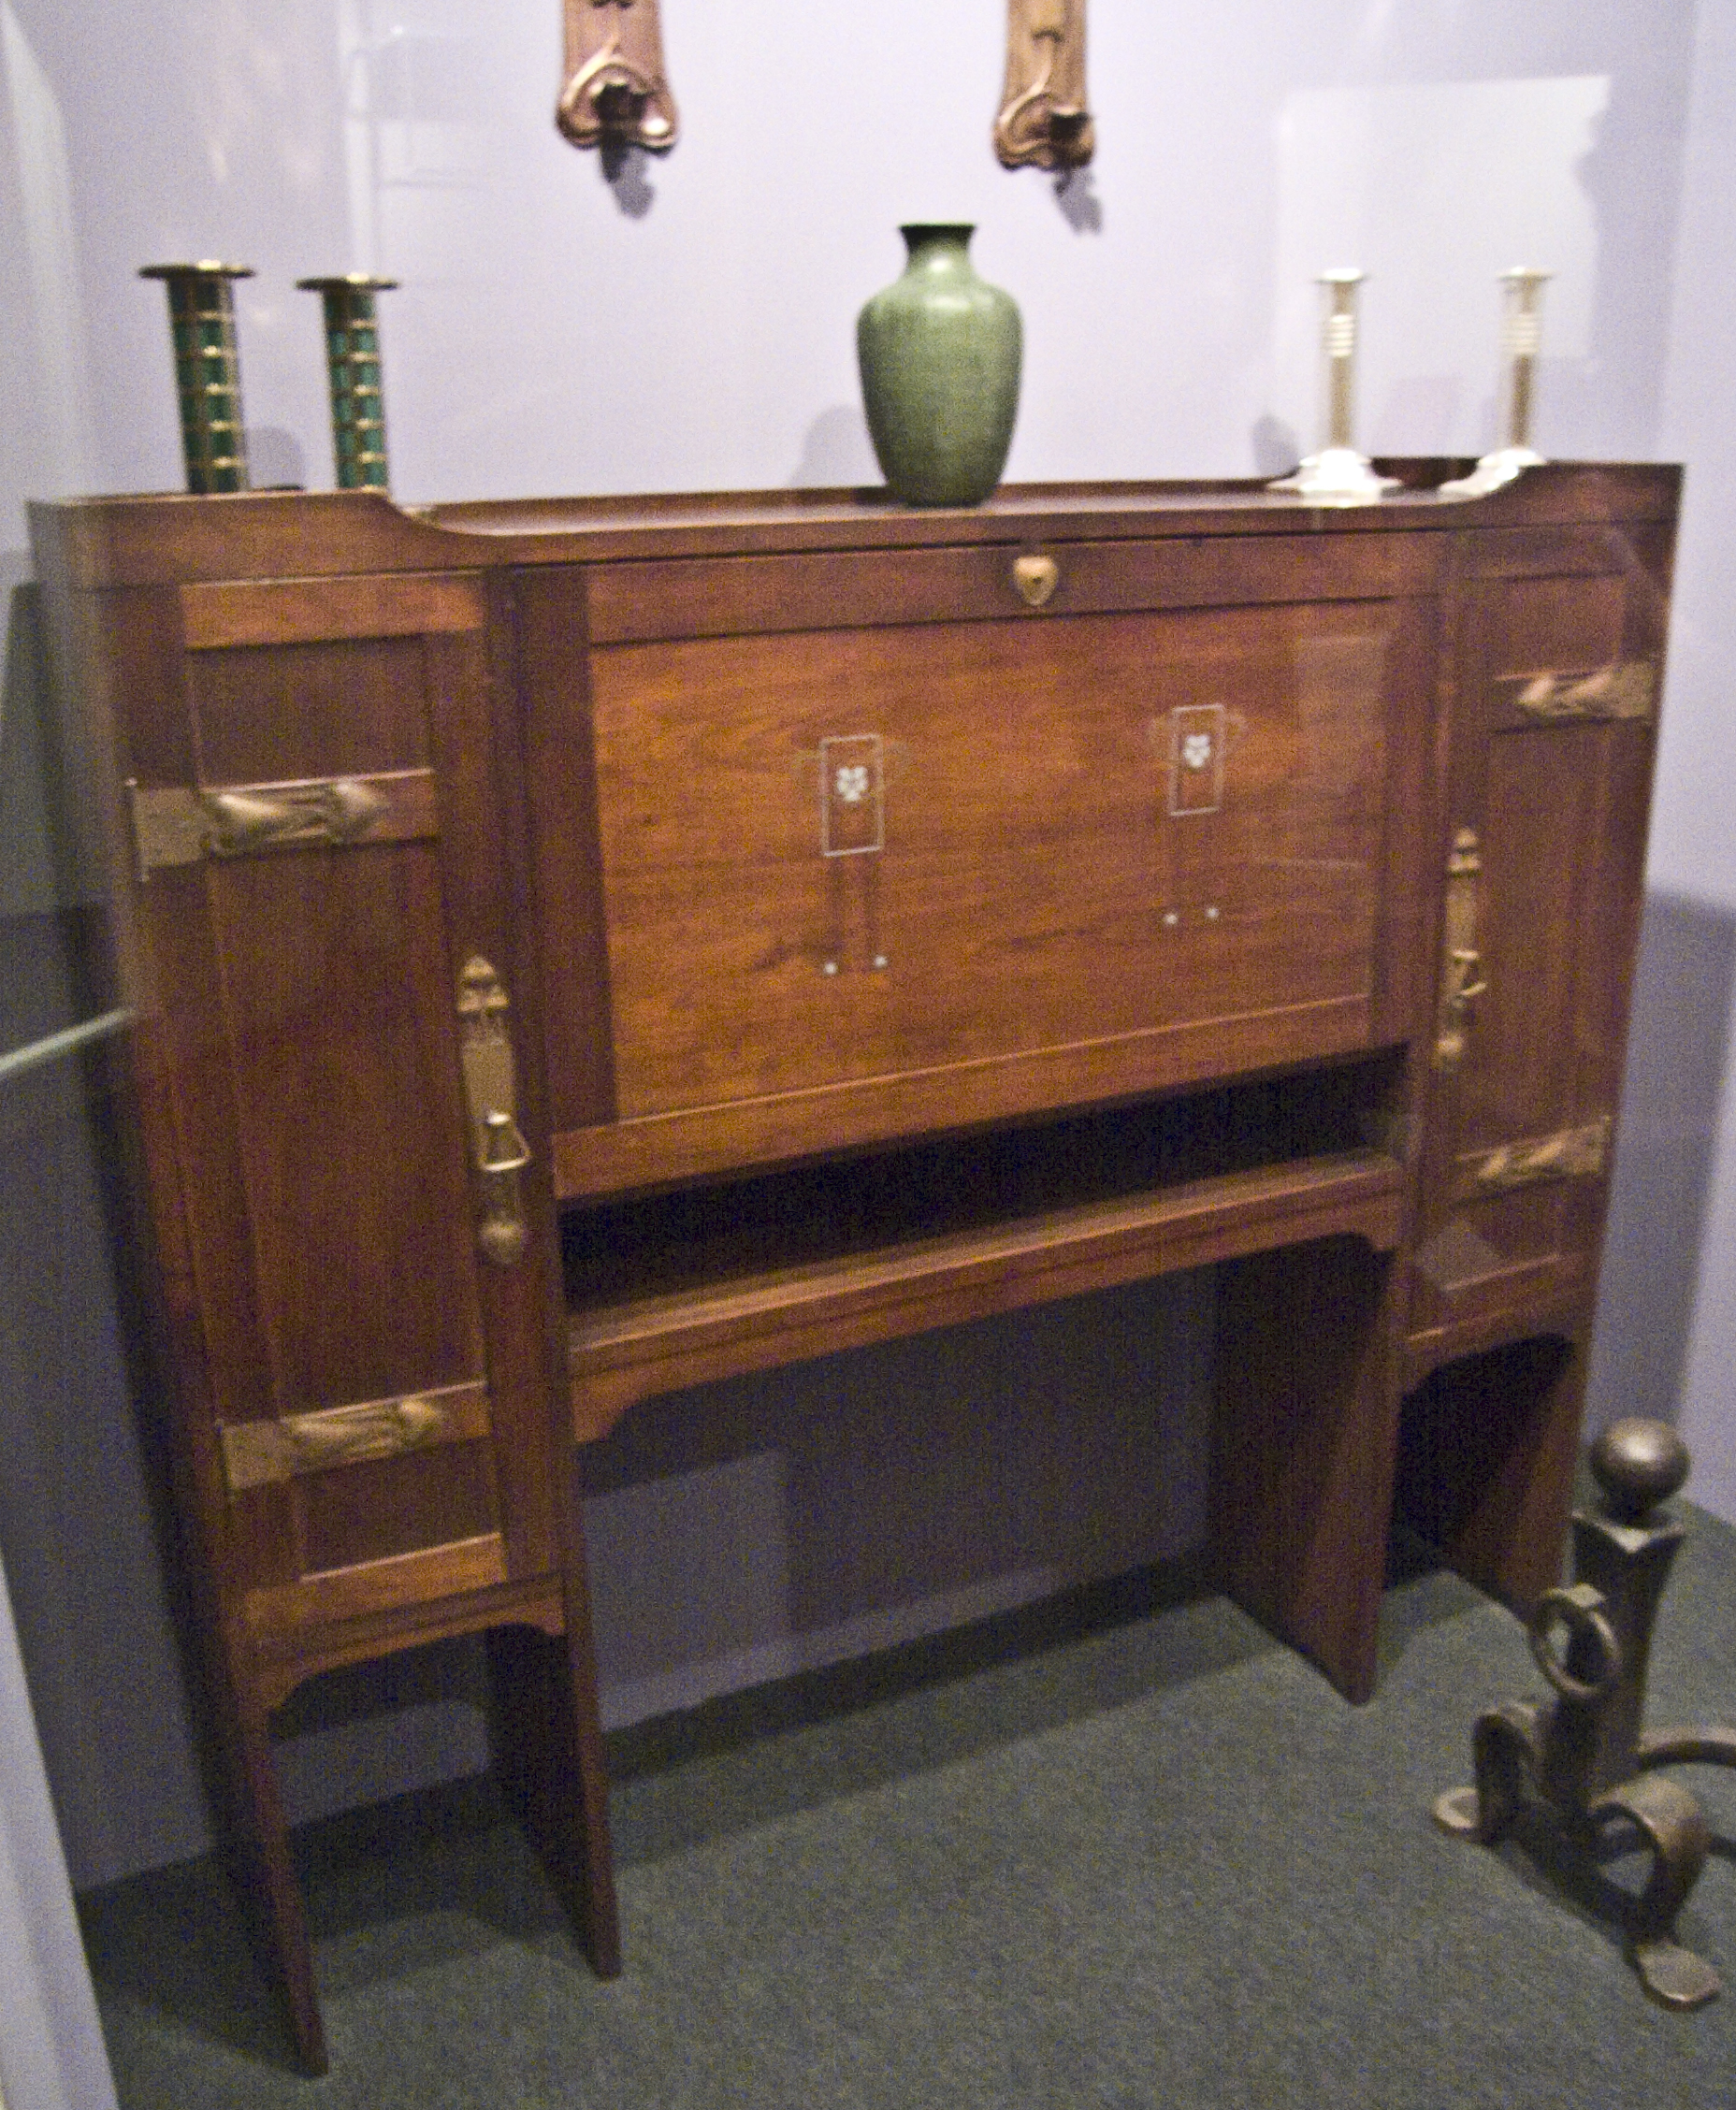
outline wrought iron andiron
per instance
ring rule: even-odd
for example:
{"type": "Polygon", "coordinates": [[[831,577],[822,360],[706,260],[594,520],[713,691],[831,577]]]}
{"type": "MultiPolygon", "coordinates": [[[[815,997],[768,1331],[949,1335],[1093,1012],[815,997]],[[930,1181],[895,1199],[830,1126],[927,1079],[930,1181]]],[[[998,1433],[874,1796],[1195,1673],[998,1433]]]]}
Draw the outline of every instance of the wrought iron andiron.
{"type": "Polygon", "coordinates": [[[1718,1973],[1675,1941],[1673,1922],[1708,1857],[1709,1828],[1695,1799],[1678,1785],[1656,1777],[1657,1768],[1682,1763],[1736,1764],[1736,1728],[1702,1727],[1642,1732],[1649,1648],[1661,1595],[1685,1530],[1657,1505],[1678,1491],[1688,1474],[1688,1452],[1673,1431],[1660,1423],[1628,1419],[1608,1428],[1592,1450],[1591,1464],[1603,1496],[1603,1514],[1573,1514],[1574,1582],[1543,1594],[1529,1624],[1533,1656],[1557,1697],[1541,1704],[1512,1701],[1481,1713],[1473,1729],[1475,1785],[1443,1794],[1433,1806],[1436,1821],[1449,1833],[1494,1845],[1529,1802],[1540,1802],[1570,1843],[1589,1853],[1604,1827],[1619,1822],[1636,1827],[1654,1857],[1649,1878],[1631,1914],[1630,1955],[1649,1994],[1667,2008],[1695,2008],[1719,1992],[1718,1973]]]}

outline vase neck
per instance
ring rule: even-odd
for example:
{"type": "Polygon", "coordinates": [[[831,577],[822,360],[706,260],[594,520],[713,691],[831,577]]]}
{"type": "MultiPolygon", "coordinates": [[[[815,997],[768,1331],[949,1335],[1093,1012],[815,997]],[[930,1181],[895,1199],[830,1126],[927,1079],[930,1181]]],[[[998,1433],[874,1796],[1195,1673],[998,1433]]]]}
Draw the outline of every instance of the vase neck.
{"type": "Polygon", "coordinates": [[[973,224],[912,224],[900,228],[908,250],[907,272],[944,272],[971,269],[967,246],[975,230],[973,224]]]}

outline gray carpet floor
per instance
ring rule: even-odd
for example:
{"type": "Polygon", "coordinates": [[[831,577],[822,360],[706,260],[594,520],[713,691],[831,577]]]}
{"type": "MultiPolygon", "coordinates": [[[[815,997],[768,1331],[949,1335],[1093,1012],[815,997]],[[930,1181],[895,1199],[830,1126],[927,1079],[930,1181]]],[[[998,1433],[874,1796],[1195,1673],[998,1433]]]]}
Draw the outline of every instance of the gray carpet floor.
{"type": "MultiPolygon", "coordinates": [[[[1357,1711],[1222,1599],[1148,1576],[625,1735],[614,1746],[626,1974],[606,1987],[587,1974],[526,1849],[481,1781],[315,1827],[300,1840],[333,2063],[323,2081],[295,2076],[212,1870],[198,1863],[122,1884],[86,1901],[87,1938],[124,2110],[1238,2110],[1720,2109],[1736,2103],[1736,1772],[1683,1768],[1718,1838],[1679,1932],[1724,1973],[1730,1990],[1697,2014],[1669,2015],[1647,2001],[1622,1957],[1619,1888],[1637,1870],[1553,1867],[1546,1839],[1488,1852],[1442,1837],[1428,1818],[1434,1794],[1468,1779],[1470,1720],[1489,1701],[1543,1691],[1516,1621],[1438,1571],[1395,1584],[1385,1601],[1379,1695],[1357,1711]]],[[[1736,1532],[1689,1511],[1692,1534],[1665,1600],[1647,1721],[1736,1720],[1736,1532]]]]}

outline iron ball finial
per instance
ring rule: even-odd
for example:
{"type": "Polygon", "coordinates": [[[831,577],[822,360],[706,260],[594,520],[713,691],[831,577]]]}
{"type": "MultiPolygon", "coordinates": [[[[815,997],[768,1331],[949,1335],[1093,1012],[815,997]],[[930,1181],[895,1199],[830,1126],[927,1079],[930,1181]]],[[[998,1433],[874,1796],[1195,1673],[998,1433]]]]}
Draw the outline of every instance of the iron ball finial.
{"type": "Polygon", "coordinates": [[[1666,1424],[1649,1419],[1628,1418],[1613,1423],[1599,1438],[1590,1452],[1590,1467],[1603,1496],[1606,1511],[1615,1522],[1639,1524],[1656,1503],[1669,1499],[1685,1484],[1690,1468],[1690,1454],[1678,1434],[1666,1424]]]}

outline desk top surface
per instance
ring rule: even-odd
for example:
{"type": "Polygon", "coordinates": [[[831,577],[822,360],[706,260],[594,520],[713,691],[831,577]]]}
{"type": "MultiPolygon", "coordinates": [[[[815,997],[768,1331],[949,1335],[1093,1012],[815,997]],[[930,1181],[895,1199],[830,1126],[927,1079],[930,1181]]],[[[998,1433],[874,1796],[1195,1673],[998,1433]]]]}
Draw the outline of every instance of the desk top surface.
{"type": "Polygon", "coordinates": [[[90,587],[170,584],[203,578],[327,575],[354,570],[411,571],[830,549],[863,550],[1192,535],[1353,534],[1668,520],[1677,505],[1681,470],[1666,465],[1543,465],[1485,499],[1442,500],[1437,486],[1471,465],[1454,459],[1382,461],[1403,486],[1373,504],[1319,505],[1254,480],[1179,483],[1088,482],[1005,486],[978,508],[905,508],[882,490],[811,489],[484,500],[404,508],[381,492],[267,492],[193,497],[180,494],[84,499],[32,508],[36,546],[68,566],[74,585],[90,587]]]}

